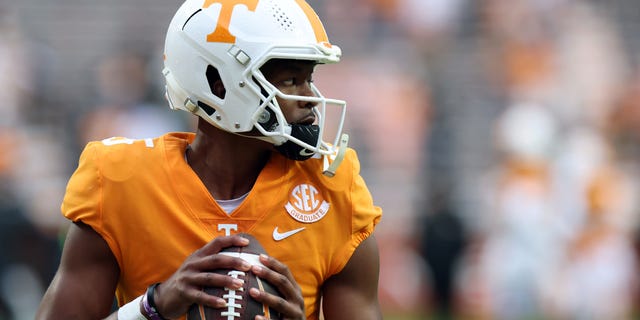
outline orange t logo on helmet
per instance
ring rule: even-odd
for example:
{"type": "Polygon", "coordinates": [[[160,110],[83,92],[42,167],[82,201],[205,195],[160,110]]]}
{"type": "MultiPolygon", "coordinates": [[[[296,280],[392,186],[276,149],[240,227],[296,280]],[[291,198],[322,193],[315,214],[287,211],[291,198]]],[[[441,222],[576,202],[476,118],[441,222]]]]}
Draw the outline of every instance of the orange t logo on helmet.
{"type": "Polygon", "coordinates": [[[213,33],[207,35],[207,42],[213,42],[234,43],[236,38],[229,31],[229,27],[233,11],[236,5],[244,4],[251,11],[255,11],[257,5],[260,0],[206,0],[202,8],[206,8],[215,3],[220,3],[221,5],[220,15],[217,26],[213,33]]]}
{"type": "MultiPolygon", "coordinates": [[[[221,4],[220,15],[216,28],[213,32],[207,35],[207,42],[235,43],[236,37],[229,32],[229,27],[234,9],[236,5],[245,5],[249,11],[255,11],[258,4],[259,0],[205,0],[202,8],[207,8],[216,3],[221,4]]],[[[311,7],[303,0],[295,0],[307,17],[312,27],[318,43],[321,43],[330,48],[331,46],[328,41],[328,37],[318,17],[311,7]]]]}
{"type": "Polygon", "coordinates": [[[328,37],[324,28],[319,18],[315,12],[307,2],[303,0],[296,0],[296,3],[301,7],[308,19],[311,24],[315,34],[317,42],[322,44],[330,48],[331,46],[329,43],[328,37]]]}

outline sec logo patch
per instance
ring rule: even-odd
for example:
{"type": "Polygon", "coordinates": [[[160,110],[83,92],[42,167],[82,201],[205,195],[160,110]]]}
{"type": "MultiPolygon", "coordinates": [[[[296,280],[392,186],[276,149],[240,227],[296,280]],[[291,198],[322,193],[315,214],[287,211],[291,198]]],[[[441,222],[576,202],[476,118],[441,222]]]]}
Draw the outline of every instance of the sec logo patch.
{"type": "Polygon", "coordinates": [[[292,189],[289,196],[289,200],[285,206],[286,211],[296,220],[303,223],[311,223],[316,222],[323,218],[328,212],[330,205],[327,201],[323,199],[322,195],[314,185],[310,184],[299,184],[292,189]]]}

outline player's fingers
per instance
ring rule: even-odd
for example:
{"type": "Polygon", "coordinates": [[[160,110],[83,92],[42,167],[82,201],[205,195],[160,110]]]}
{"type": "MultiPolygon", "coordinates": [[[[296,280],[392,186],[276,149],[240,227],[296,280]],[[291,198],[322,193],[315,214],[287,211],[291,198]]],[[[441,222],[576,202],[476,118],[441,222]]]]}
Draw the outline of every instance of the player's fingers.
{"type": "Polygon", "coordinates": [[[209,306],[215,308],[222,308],[226,306],[227,302],[223,298],[207,294],[204,290],[200,289],[192,288],[184,292],[183,293],[184,297],[196,304],[204,305],[209,306]]]}
{"type": "MultiPolygon", "coordinates": [[[[260,290],[256,288],[252,288],[248,291],[252,298],[258,301],[267,305],[271,308],[277,311],[282,314],[283,319],[304,319],[305,316],[304,311],[304,304],[295,303],[286,300],[281,297],[260,290]]],[[[265,318],[256,317],[256,319],[263,319],[265,318]]]]}
{"type": "Polygon", "coordinates": [[[293,280],[293,276],[289,268],[285,264],[274,258],[266,255],[265,254],[261,254],[259,258],[261,263],[263,263],[265,266],[274,271],[285,276],[290,279],[293,280]]]}
{"type": "MultiPolygon", "coordinates": [[[[261,291],[254,293],[259,301],[263,302],[272,307],[276,310],[286,315],[297,315],[304,312],[304,300],[302,296],[301,290],[291,273],[288,267],[277,260],[271,257],[264,255],[260,255],[260,260],[265,267],[254,265],[251,270],[255,274],[262,279],[270,283],[276,287],[283,297],[272,295],[261,291]]],[[[298,319],[296,316],[292,319],[298,319]]]]}
{"type": "Polygon", "coordinates": [[[259,260],[266,268],[262,268],[259,266],[253,266],[252,271],[262,278],[266,280],[270,283],[276,286],[283,295],[288,298],[293,298],[299,295],[301,296],[299,287],[298,287],[294,277],[290,270],[286,265],[274,258],[263,254],[261,254],[259,260]]]}
{"type": "Polygon", "coordinates": [[[194,279],[194,283],[192,285],[195,287],[214,287],[236,289],[240,289],[243,287],[244,281],[243,279],[235,278],[231,276],[225,274],[221,274],[212,272],[202,272],[197,275],[194,279]]]}
{"type": "MultiPolygon", "coordinates": [[[[171,278],[161,284],[156,289],[156,303],[159,307],[160,313],[168,318],[176,318],[185,313],[191,305],[195,303],[210,306],[216,308],[224,307],[226,303],[222,297],[218,297],[206,294],[202,289],[204,286],[194,284],[194,280],[197,276],[189,272],[184,272],[179,275],[174,274],[171,278]]],[[[220,278],[212,282],[218,281],[225,282],[226,280],[220,278]]]]}
{"type": "Polygon", "coordinates": [[[208,271],[220,269],[230,269],[242,271],[247,271],[251,268],[251,264],[245,260],[241,258],[222,254],[212,254],[210,255],[197,257],[193,259],[188,267],[189,268],[196,271],[208,271]]]}
{"type": "Polygon", "coordinates": [[[239,235],[232,235],[230,236],[225,236],[217,237],[199,249],[194,252],[194,255],[203,256],[214,254],[220,252],[224,248],[235,246],[245,246],[249,244],[249,240],[239,235]]]}

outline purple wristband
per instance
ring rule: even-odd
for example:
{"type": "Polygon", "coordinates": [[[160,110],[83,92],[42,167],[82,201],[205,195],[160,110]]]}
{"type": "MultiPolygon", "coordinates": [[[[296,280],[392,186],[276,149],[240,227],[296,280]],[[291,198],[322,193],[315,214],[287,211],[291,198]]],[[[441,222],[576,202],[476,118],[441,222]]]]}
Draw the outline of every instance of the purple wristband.
{"type": "Polygon", "coordinates": [[[154,300],[154,294],[156,287],[161,283],[155,283],[148,287],[145,295],[143,295],[142,301],[142,305],[145,312],[148,317],[152,320],[167,320],[161,316],[157,310],[154,300]]]}

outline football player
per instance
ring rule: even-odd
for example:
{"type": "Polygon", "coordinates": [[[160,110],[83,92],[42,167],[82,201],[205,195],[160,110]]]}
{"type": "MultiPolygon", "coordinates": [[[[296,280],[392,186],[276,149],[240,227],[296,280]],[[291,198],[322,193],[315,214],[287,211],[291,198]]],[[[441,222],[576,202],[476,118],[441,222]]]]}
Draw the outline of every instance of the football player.
{"type": "Polygon", "coordinates": [[[199,116],[196,133],[168,133],[159,137],[139,140],[117,137],[88,143],[70,180],[61,208],[63,215],[71,221],[58,270],[41,303],[37,319],[181,319],[193,303],[215,308],[229,307],[225,298],[204,294],[202,287],[241,288],[239,279],[211,272],[217,269],[248,271],[273,284],[282,295],[273,295],[253,288],[246,294],[278,311],[284,319],[319,319],[321,311],[326,319],[381,319],[378,298],[378,249],[372,232],[381,218],[381,209],[375,205],[362,177],[356,152],[347,147],[348,135],[341,133],[347,104],[343,101],[324,97],[313,84],[312,75],[316,65],[339,62],[342,50],[329,42],[323,26],[312,8],[304,0],[187,0],[172,18],[166,37],[163,74],[166,80],[166,95],[170,108],[184,110],[199,116]],[[253,264],[239,258],[218,253],[225,247],[248,245],[238,233],[252,234],[268,252],[253,264]],[[328,109],[337,111],[336,121],[327,120],[328,109]],[[114,293],[120,308],[111,313],[114,293]]]}

